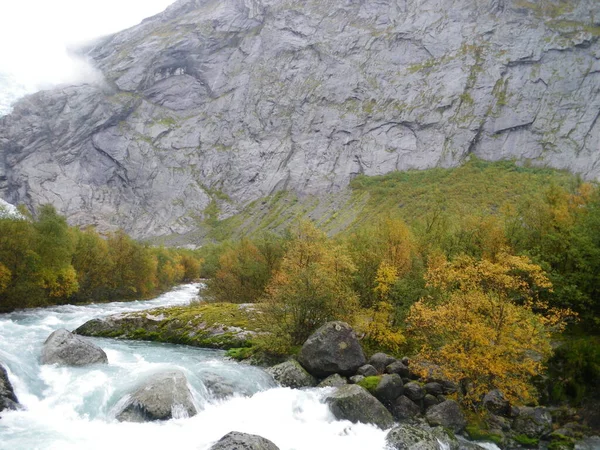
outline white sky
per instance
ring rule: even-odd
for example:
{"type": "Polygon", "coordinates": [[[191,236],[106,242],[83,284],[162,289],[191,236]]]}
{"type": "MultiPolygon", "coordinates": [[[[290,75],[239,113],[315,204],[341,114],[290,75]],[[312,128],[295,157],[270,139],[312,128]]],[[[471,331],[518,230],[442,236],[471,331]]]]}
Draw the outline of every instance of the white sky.
{"type": "Polygon", "coordinates": [[[0,0],[0,72],[10,73],[17,81],[30,89],[46,87],[53,84],[75,82],[85,75],[86,68],[68,56],[66,48],[93,38],[124,29],[139,23],[143,19],[162,11],[175,0],[0,0]]]}

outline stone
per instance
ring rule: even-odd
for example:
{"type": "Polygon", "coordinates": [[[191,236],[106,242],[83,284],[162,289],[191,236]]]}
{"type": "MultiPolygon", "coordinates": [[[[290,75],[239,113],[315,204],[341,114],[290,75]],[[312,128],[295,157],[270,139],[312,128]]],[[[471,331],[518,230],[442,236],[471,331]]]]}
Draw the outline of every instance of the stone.
{"type": "Polygon", "coordinates": [[[191,417],[196,415],[197,411],[194,405],[192,395],[188,387],[185,375],[180,371],[168,371],[153,375],[134,392],[130,396],[121,410],[116,417],[119,421],[136,422],[162,421],[177,418],[191,417]]]}
{"type": "Polygon", "coordinates": [[[392,406],[391,410],[395,418],[399,421],[410,421],[416,416],[420,414],[421,408],[414,402],[404,395],[398,397],[392,406]]]}
{"type": "Polygon", "coordinates": [[[210,450],[280,450],[272,441],[257,435],[237,432],[230,432],[219,440],[217,443],[210,447],[210,450]]]}
{"type": "Polygon", "coordinates": [[[404,384],[404,394],[410,399],[416,402],[418,402],[424,398],[425,392],[421,386],[415,381],[411,381],[411,382],[404,384]]]}
{"type": "Polygon", "coordinates": [[[391,374],[395,373],[399,375],[403,378],[408,377],[410,376],[410,372],[407,366],[405,365],[400,361],[396,361],[392,363],[385,367],[385,373],[391,374]]]}
{"type": "Polygon", "coordinates": [[[357,375],[361,375],[365,377],[378,375],[378,373],[377,369],[373,366],[369,364],[367,364],[360,367],[359,367],[356,373],[357,375]]]}
{"type": "Polygon", "coordinates": [[[443,390],[442,394],[445,395],[449,395],[458,392],[459,388],[457,384],[448,380],[442,380],[438,382],[442,385],[443,390]]]}
{"type": "Polygon", "coordinates": [[[236,431],[232,431],[224,436],[215,444],[209,450],[279,450],[279,447],[269,440],[257,435],[245,433],[240,433],[236,431]]]}
{"type": "Polygon", "coordinates": [[[383,374],[381,377],[376,387],[373,389],[372,394],[386,406],[391,405],[395,402],[396,399],[402,395],[404,391],[402,379],[396,374],[383,374]]]}
{"type": "Polygon", "coordinates": [[[451,400],[447,400],[444,402],[433,406],[428,409],[425,414],[428,423],[432,426],[442,426],[446,428],[451,429],[456,433],[462,431],[465,427],[467,423],[463,412],[457,402],[451,400]]]}
{"type": "Polygon", "coordinates": [[[19,402],[14,392],[13,386],[10,382],[6,369],[0,364],[0,412],[7,410],[15,410],[19,408],[19,402]]]}
{"type": "Polygon", "coordinates": [[[386,436],[386,448],[392,450],[438,450],[443,447],[440,445],[440,441],[447,446],[447,448],[454,450],[458,448],[458,444],[455,438],[449,435],[442,428],[434,429],[423,426],[419,426],[403,423],[393,428],[386,436]]]}
{"type": "Polygon", "coordinates": [[[99,347],[88,340],[79,336],[75,335],[64,329],[60,329],[53,332],[44,343],[41,355],[41,364],[55,364],[73,366],[81,366],[93,364],[108,364],[108,359],[106,353],[99,347]]]}
{"type": "Polygon", "coordinates": [[[436,397],[430,394],[426,394],[423,400],[424,409],[426,410],[432,406],[439,404],[440,402],[436,397]]]}
{"type": "Polygon", "coordinates": [[[357,384],[366,378],[362,375],[355,375],[351,377],[350,376],[348,380],[350,384],[357,384]]]}
{"type": "Polygon", "coordinates": [[[439,395],[443,395],[444,391],[443,387],[440,383],[436,382],[429,382],[424,385],[423,388],[427,394],[429,394],[435,396],[439,395]]]}
{"type": "Polygon", "coordinates": [[[317,387],[339,387],[348,384],[348,381],[343,377],[338,374],[333,374],[328,377],[320,382],[317,387]]]}
{"type": "Polygon", "coordinates": [[[379,374],[384,373],[386,367],[396,361],[396,358],[381,352],[372,355],[369,359],[368,363],[374,367],[379,374]]]}
{"type": "Polygon", "coordinates": [[[393,424],[393,417],[381,402],[380,402],[365,389],[357,385],[348,385],[335,389],[337,390],[325,399],[333,415],[339,420],[348,420],[353,423],[362,423],[375,425],[382,429],[390,428],[393,424]]]}
{"type": "Polygon", "coordinates": [[[485,394],[482,401],[483,404],[486,409],[495,415],[506,416],[510,415],[510,404],[503,395],[501,391],[494,389],[485,394]]]}
{"type": "Polygon", "coordinates": [[[317,379],[311,375],[295,360],[290,360],[271,367],[265,370],[283,387],[297,388],[312,387],[317,386],[317,379]]]}
{"type": "Polygon", "coordinates": [[[221,400],[237,395],[249,396],[253,393],[243,386],[218,374],[208,372],[202,374],[201,378],[203,383],[211,396],[216,399],[221,400]]]}
{"type": "Polygon", "coordinates": [[[600,436],[592,436],[583,439],[579,441],[574,444],[574,450],[596,450],[600,449],[600,436]]]}
{"type": "Polygon", "coordinates": [[[363,366],[366,361],[362,348],[353,329],[345,322],[334,321],[326,323],[311,335],[303,345],[298,356],[298,361],[309,373],[319,378],[323,378],[335,373],[347,376],[354,375],[359,367],[363,366]]]}
{"type": "Polygon", "coordinates": [[[552,416],[546,408],[542,407],[520,407],[518,415],[513,422],[512,427],[517,434],[523,434],[531,438],[540,438],[552,433],[552,416]]]}
{"type": "Polygon", "coordinates": [[[198,223],[195,216],[215,200],[223,219],[271,193],[286,190],[304,198],[343,192],[356,174],[380,175],[399,170],[457,166],[471,155],[487,160],[509,159],[578,172],[586,179],[597,180],[600,174],[598,79],[600,43],[583,25],[600,16],[600,1],[578,1],[555,17],[536,10],[536,2],[524,2],[456,0],[441,1],[438,8],[424,8],[421,2],[331,2],[296,2],[291,9],[286,2],[222,0],[218,6],[206,1],[180,1],[136,26],[98,40],[84,53],[100,76],[77,86],[60,86],[22,98],[0,122],[0,196],[13,204],[25,204],[30,210],[49,201],[75,225],[97,224],[101,232],[121,227],[136,238],[170,235],[191,242],[198,223]],[[546,22],[568,23],[573,31],[547,26],[546,22]],[[223,191],[215,196],[214,186],[221,186],[223,191]],[[298,55],[292,66],[287,58],[298,55]]]}

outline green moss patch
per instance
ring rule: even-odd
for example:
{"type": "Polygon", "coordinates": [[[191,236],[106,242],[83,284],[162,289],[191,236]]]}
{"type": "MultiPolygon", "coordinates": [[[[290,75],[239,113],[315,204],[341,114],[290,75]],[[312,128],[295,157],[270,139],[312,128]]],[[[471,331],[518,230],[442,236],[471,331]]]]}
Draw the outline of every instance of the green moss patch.
{"type": "Polygon", "coordinates": [[[377,387],[381,379],[381,376],[369,376],[357,383],[357,384],[372,393],[377,387]]]}

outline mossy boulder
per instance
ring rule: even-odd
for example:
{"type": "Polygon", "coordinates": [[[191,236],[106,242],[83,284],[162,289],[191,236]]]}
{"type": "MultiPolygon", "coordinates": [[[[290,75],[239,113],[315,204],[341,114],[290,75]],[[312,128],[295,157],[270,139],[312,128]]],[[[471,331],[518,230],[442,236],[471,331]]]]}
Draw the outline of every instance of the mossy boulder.
{"type": "Polygon", "coordinates": [[[358,385],[347,385],[336,389],[334,393],[330,394],[326,399],[331,411],[336,418],[342,420],[348,420],[354,423],[362,423],[375,425],[382,429],[386,429],[392,426],[394,421],[392,416],[382,403],[380,402],[365,389],[358,385]]]}
{"type": "Polygon", "coordinates": [[[203,303],[189,306],[161,308],[151,310],[118,314],[99,319],[90,320],[75,330],[74,333],[87,336],[108,337],[113,338],[164,342],[209,348],[225,349],[250,347],[255,336],[261,332],[261,313],[259,305],[220,303],[207,304],[203,303]]]}
{"type": "Polygon", "coordinates": [[[266,370],[274,379],[277,382],[284,387],[296,388],[313,387],[317,385],[317,379],[310,375],[296,360],[289,360],[282,363],[266,369],[266,370]]]}
{"type": "Polygon", "coordinates": [[[512,427],[515,432],[515,440],[521,443],[518,438],[520,436],[536,439],[546,436],[552,432],[552,417],[550,413],[546,408],[540,407],[524,407],[520,408],[518,417],[513,422],[512,427]]]}
{"type": "Polygon", "coordinates": [[[440,427],[436,428],[430,428],[425,425],[419,426],[408,424],[400,424],[389,431],[386,437],[387,448],[391,450],[440,450],[440,442],[446,445],[453,450],[458,448],[458,443],[453,435],[449,434],[446,430],[440,427]]]}

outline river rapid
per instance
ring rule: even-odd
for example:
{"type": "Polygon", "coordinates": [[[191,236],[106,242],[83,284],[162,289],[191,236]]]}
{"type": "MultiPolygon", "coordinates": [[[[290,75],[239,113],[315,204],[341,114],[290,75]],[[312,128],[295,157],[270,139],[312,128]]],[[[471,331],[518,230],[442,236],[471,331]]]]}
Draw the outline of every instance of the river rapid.
{"type": "Polygon", "coordinates": [[[6,367],[17,396],[24,409],[20,411],[4,411],[0,420],[0,449],[12,450],[53,449],[95,449],[112,450],[136,448],[143,449],[207,449],[229,431],[238,431],[257,434],[272,440],[281,450],[343,449],[348,450],[384,450],[386,432],[372,426],[335,420],[324,401],[327,389],[294,390],[276,387],[271,377],[258,368],[228,360],[221,351],[166,344],[89,338],[106,351],[110,364],[79,368],[39,365],[39,358],[43,342],[56,329],[65,328],[71,331],[91,319],[116,313],[187,304],[197,296],[200,285],[189,283],[152,300],[79,306],[61,306],[18,311],[0,316],[0,362],[6,367]],[[164,369],[180,369],[186,374],[199,413],[193,417],[153,423],[120,423],[115,418],[121,399],[149,376],[164,369]],[[239,394],[224,400],[215,399],[206,388],[205,381],[216,376],[225,379],[247,395],[239,394]]]}

